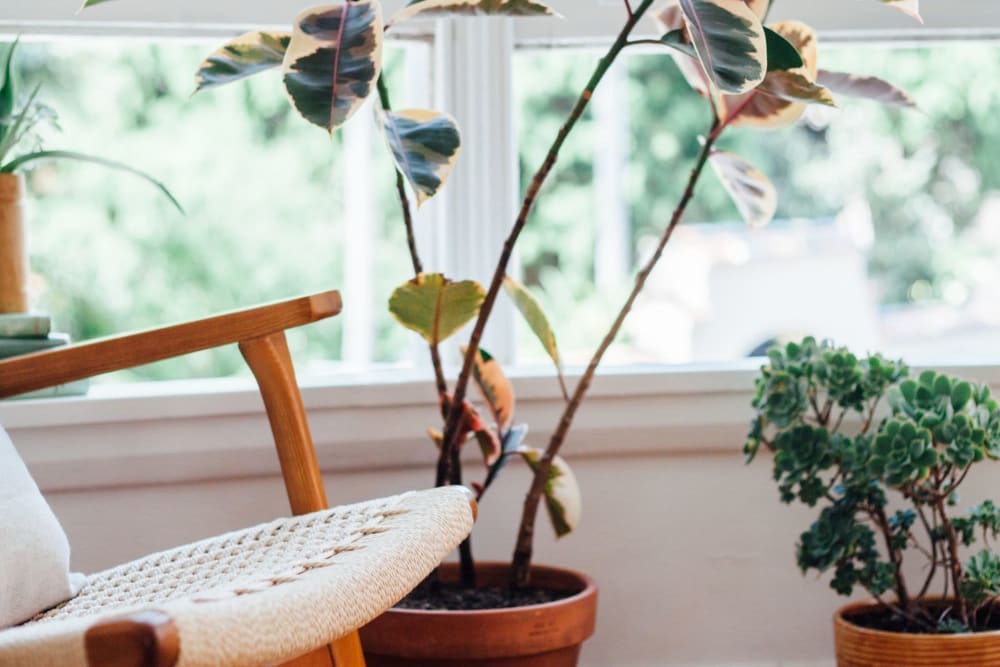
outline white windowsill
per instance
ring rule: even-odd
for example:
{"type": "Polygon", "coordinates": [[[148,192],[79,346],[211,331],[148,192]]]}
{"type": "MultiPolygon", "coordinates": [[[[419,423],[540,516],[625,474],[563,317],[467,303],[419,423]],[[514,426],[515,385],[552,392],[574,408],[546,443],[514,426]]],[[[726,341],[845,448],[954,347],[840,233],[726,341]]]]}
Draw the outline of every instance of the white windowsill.
{"type": "MultiPolygon", "coordinates": [[[[229,380],[96,386],[87,397],[0,402],[0,424],[7,428],[44,491],[188,482],[276,474],[277,465],[262,403],[251,378],[229,380]]],[[[697,453],[731,454],[739,451],[751,414],[750,403],[758,359],[732,364],[678,368],[648,367],[610,369],[595,381],[584,408],[579,412],[564,453],[567,458],[697,453]]],[[[423,432],[436,422],[436,406],[429,380],[410,372],[302,380],[303,393],[321,466],[326,472],[429,466],[432,446],[423,432]]],[[[560,412],[562,400],[551,375],[513,373],[518,400],[516,419],[532,426],[528,441],[542,446],[560,412]]],[[[941,368],[973,379],[1000,386],[1000,366],[941,368]]]]}

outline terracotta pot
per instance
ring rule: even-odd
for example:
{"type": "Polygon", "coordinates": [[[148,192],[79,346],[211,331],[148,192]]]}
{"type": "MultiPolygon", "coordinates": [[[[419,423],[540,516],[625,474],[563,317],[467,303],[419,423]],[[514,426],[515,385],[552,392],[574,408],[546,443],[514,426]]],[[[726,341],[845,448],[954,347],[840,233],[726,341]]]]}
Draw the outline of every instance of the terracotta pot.
{"type": "Polygon", "coordinates": [[[28,308],[27,284],[28,280],[28,262],[23,214],[23,204],[24,182],[21,176],[9,174],[0,174],[0,313],[12,313],[27,312],[28,308]]]}
{"type": "Polygon", "coordinates": [[[993,667],[1000,665],[1000,631],[957,635],[906,634],[869,629],[850,623],[851,616],[879,609],[875,603],[856,603],[840,609],[834,616],[834,629],[837,663],[838,667],[993,667]]]}
{"type": "MultiPolygon", "coordinates": [[[[428,611],[392,609],[361,629],[367,667],[576,667],[582,642],[593,634],[596,620],[597,587],[590,578],[572,571],[536,566],[532,571],[532,583],[543,588],[576,592],[573,596],[551,603],[507,609],[472,611],[428,611]]],[[[509,570],[507,563],[479,563],[476,568],[479,584],[485,587],[506,585],[509,570]]],[[[457,580],[457,569],[452,563],[442,566],[442,578],[447,581],[457,580]]]]}

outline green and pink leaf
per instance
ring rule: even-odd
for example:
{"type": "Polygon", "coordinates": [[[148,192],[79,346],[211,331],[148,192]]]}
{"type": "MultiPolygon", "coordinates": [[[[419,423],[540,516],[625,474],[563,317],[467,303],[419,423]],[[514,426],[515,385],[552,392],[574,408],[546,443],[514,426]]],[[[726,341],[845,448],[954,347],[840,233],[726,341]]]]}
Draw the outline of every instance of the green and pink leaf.
{"type": "Polygon", "coordinates": [[[917,108],[916,102],[908,93],[892,84],[877,77],[858,75],[847,73],[819,70],[817,74],[817,82],[835,93],[853,97],[863,98],[875,101],[885,105],[904,108],[917,108]]]}
{"type": "Polygon", "coordinates": [[[735,154],[719,151],[713,151],[710,157],[712,166],[746,223],[754,228],[768,224],[774,217],[777,207],[777,192],[770,180],[750,163],[735,154]]]}
{"type": "Polygon", "coordinates": [[[410,109],[390,112],[378,110],[376,115],[397,168],[403,175],[416,195],[418,206],[434,196],[446,182],[457,160],[461,145],[461,137],[456,121],[450,115],[433,111],[418,109],[410,109]]]}
{"type": "Polygon", "coordinates": [[[767,44],[763,26],[759,18],[744,0],[680,0],[680,5],[691,40],[700,61],[711,80],[721,91],[733,94],[743,93],[756,87],[763,79],[767,71],[767,44]]]}
{"type": "MultiPolygon", "coordinates": [[[[579,524],[582,511],[582,500],[579,485],[574,474],[563,458],[556,456],[553,460],[544,489],[544,493],[547,511],[557,537],[563,537],[574,531],[579,524]]],[[[532,470],[536,470],[543,453],[538,449],[522,446],[519,452],[532,470]]]]}

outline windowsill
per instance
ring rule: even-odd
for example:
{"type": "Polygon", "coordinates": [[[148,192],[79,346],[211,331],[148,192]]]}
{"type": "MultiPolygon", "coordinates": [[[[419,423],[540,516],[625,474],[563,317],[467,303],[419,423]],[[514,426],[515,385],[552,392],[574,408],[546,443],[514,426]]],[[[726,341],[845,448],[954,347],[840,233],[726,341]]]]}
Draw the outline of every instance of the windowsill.
{"type": "MultiPolygon", "coordinates": [[[[277,474],[277,466],[261,399],[251,378],[175,382],[95,385],[89,396],[0,402],[0,423],[7,429],[45,491],[189,482],[277,474]]],[[[747,360],[736,363],[703,366],[612,368],[598,377],[578,415],[564,453],[569,458],[697,453],[736,454],[740,448],[749,422],[753,382],[760,360],[747,360]]],[[[428,466],[431,445],[423,431],[436,422],[436,404],[428,379],[416,371],[393,370],[365,374],[302,378],[301,385],[321,467],[328,472],[428,466]]],[[[516,419],[532,426],[530,441],[540,446],[558,419],[563,401],[552,375],[527,372],[511,373],[518,399],[516,419]]],[[[940,369],[1000,386],[1000,365],[940,369]]]]}

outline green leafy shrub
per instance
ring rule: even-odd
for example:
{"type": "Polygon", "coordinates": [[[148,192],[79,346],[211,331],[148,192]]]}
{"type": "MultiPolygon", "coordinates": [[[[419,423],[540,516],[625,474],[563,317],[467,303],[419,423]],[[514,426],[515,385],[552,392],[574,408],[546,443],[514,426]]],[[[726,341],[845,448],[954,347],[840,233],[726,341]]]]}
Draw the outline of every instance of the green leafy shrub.
{"type": "Polygon", "coordinates": [[[987,387],[928,370],[911,380],[906,365],[876,355],[860,358],[828,341],[808,339],[771,351],[758,379],[753,404],[756,412],[744,450],[751,462],[762,447],[773,454],[773,472],[783,503],[798,501],[821,510],[816,520],[800,537],[795,556],[802,571],[833,572],[831,587],[842,595],[850,595],[859,585],[916,631],[949,633],[990,630],[990,613],[1000,594],[1000,557],[987,548],[962,562],[959,548],[989,543],[1000,529],[1000,509],[989,499],[962,516],[954,516],[958,489],[975,463],[1000,458],[1000,407],[987,387]],[[902,572],[903,560],[916,553],[928,561],[920,588],[912,588],[902,572]],[[932,612],[929,603],[931,584],[940,575],[947,607],[932,612]],[[891,512],[889,500],[908,507],[891,512]]]}

